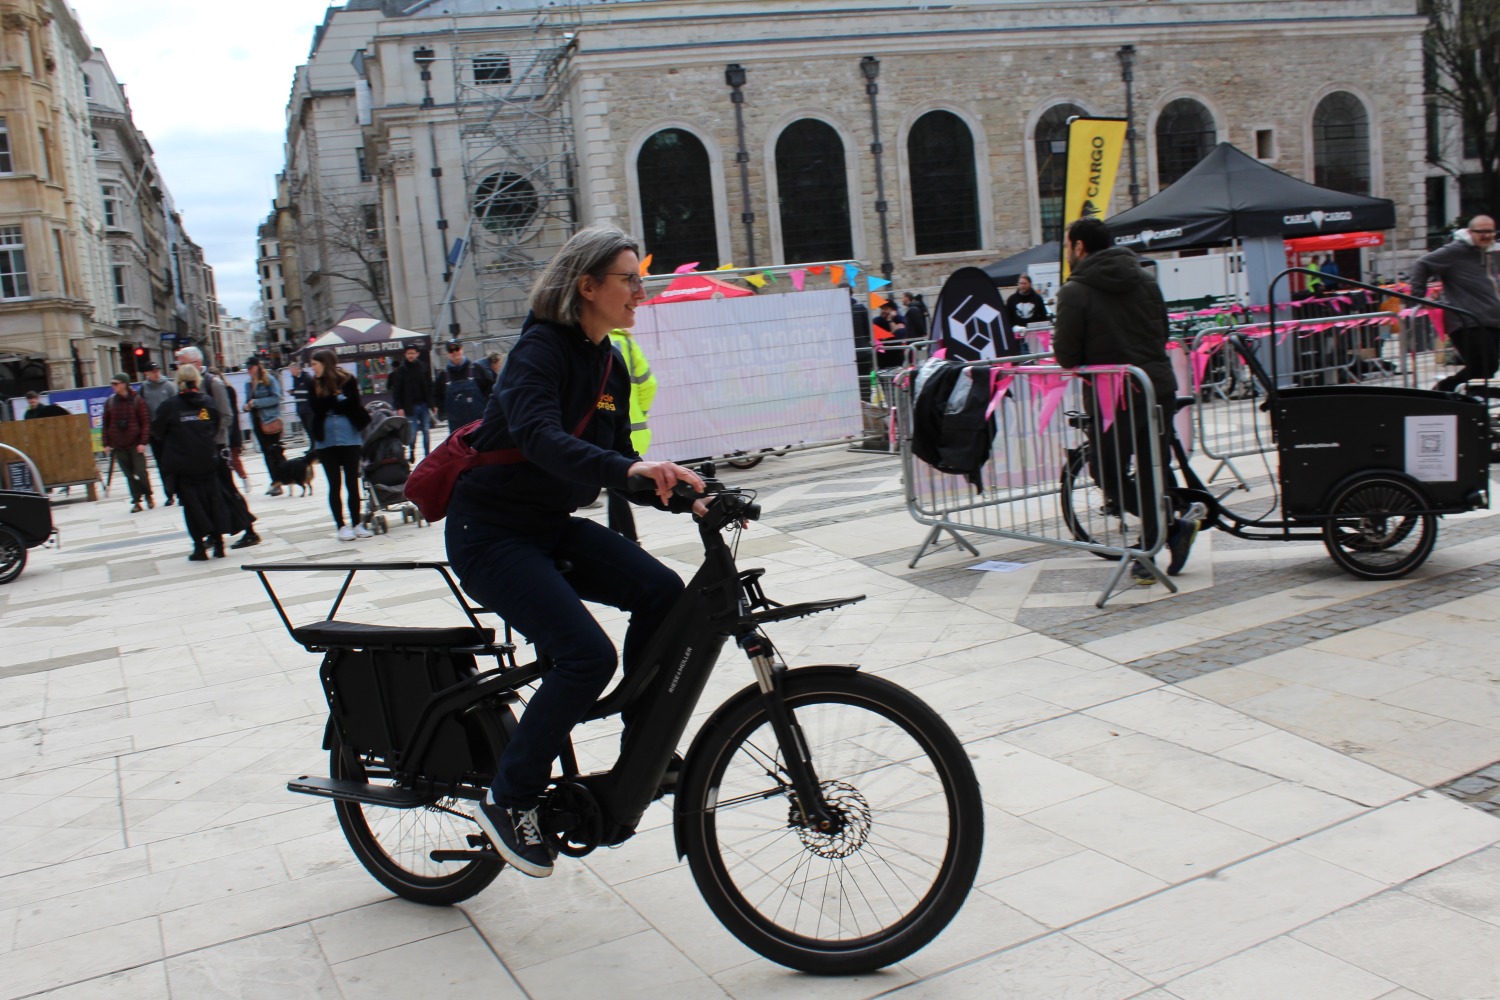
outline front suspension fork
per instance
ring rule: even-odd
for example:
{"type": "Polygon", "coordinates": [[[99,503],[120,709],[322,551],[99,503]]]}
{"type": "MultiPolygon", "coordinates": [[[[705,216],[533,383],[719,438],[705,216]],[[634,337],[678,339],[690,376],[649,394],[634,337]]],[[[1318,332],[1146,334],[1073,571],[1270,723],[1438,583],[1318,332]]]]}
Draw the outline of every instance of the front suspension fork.
{"type": "Polygon", "coordinates": [[[837,815],[829,809],[813,766],[802,729],[785,701],[785,679],[787,672],[785,664],[774,661],[772,644],[760,633],[751,631],[736,640],[751,662],[773,730],[783,754],[785,768],[791,779],[795,800],[804,825],[823,832],[836,832],[840,824],[837,815]]]}

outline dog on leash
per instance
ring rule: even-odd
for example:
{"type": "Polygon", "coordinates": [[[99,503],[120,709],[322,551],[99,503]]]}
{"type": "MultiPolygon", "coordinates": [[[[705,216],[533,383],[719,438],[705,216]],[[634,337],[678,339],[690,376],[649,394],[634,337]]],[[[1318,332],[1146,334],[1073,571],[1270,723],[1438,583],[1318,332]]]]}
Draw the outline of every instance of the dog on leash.
{"type": "Polygon", "coordinates": [[[314,450],[310,449],[301,458],[283,459],[276,464],[273,486],[283,486],[290,490],[294,486],[301,488],[300,496],[306,496],[315,492],[314,486],[317,468],[314,458],[314,450]]]}

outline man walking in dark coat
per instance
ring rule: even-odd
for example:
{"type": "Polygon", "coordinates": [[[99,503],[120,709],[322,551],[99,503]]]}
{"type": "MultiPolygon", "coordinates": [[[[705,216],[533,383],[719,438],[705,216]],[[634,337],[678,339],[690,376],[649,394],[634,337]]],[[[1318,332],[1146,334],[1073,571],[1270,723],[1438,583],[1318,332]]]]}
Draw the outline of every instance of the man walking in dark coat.
{"type": "MultiPolygon", "coordinates": [[[[1160,442],[1161,481],[1165,487],[1173,485],[1169,440],[1171,425],[1163,405],[1175,401],[1176,380],[1165,350],[1169,331],[1167,312],[1160,288],[1132,249],[1116,246],[1103,220],[1090,217],[1074,222],[1067,231],[1067,253],[1072,272],[1057,297],[1054,325],[1054,352],[1059,365],[1133,365],[1146,373],[1155,395],[1160,442]]],[[[1116,405],[1100,401],[1094,391],[1086,391],[1086,403],[1094,419],[1092,426],[1094,464],[1090,471],[1115,509],[1141,517],[1143,549],[1151,550],[1158,542],[1160,499],[1151,470],[1139,467],[1149,454],[1150,409],[1139,386],[1132,380],[1125,391],[1134,393],[1112,417],[1109,429],[1105,429],[1103,407],[1116,405]]],[[[1195,504],[1184,517],[1171,520],[1167,539],[1172,554],[1167,573],[1175,576],[1185,565],[1203,511],[1195,504]]],[[[1135,579],[1143,584],[1154,581],[1154,572],[1137,566],[1135,579]]]]}
{"type": "Polygon", "coordinates": [[[131,388],[130,379],[125,373],[116,373],[111,380],[112,395],[105,402],[102,418],[102,443],[110,450],[112,459],[126,477],[131,493],[132,513],[141,512],[143,503],[155,507],[145,456],[150,441],[151,417],[146,401],[131,388]]]}
{"type": "Polygon", "coordinates": [[[418,347],[409,345],[404,352],[404,361],[390,375],[387,385],[397,414],[406,417],[414,432],[411,439],[408,461],[415,461],[416,432],[421,432],[424,456],[430,453],[431,408],[434,396],[432,377],[418,347]]]}

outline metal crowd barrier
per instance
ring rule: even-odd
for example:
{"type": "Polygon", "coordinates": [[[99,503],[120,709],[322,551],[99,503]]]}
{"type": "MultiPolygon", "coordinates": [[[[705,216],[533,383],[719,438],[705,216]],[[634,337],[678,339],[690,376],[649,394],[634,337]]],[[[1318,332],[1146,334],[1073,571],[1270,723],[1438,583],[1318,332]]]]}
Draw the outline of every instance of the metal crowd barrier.
{"type": "Polygon", "coordinates": [[[1408,309],[1399,311],[1317,315],[1277,322],[1277,345],[1269,345],[1269,329],[1264,323],[1201,327],[1186,344],[1198,403],[1193,409],[1193,448],[1217,463],[1205,481],[1212,483],[1226,468],[1244,489],[1249,485],[1233,460],[1275,451],[1269,416],[1264,406],[1264,389],[1258,385],[1228,339],[1233,333],[1243,336],[1269,370],[1273,351],[1279,360],[1292,359],[1292,369],[1277,368],[1277,376],[1287,385],[1373,384],[1428,389],[1456,365],[1457,358],[1447,358],[1447,341],[1438,334],[1430,309],[1408,309]]]}
{"type": "Polygon", "coordinates": [[[1151,566],[1155,576],[1174,593],[1177,587],[1149,561],[1164,545],[1166,520],[1162,502],[1162,422],[1151,383],[1138,367],[1106,365],[1066,369],[1048,363],[1049,355],[1033,355],[964,364],[961,375],[987,397],[996,433],[975,479],[940,471],[913,453],[919,370],[904,371],[895,386],[905,499],[912,518],[931,529],[909,564],[913,569],[927,553],[958,545],[976,556],[980,553],[964,535],[979,534],[1094,553],[1117,562],[1096,604],[1101,608],[1120,588],[1133,562],[1141,559],[1151,566]],[[1143,456],[1142,476],[1131,474],[1129,456],[1143,456]]]}

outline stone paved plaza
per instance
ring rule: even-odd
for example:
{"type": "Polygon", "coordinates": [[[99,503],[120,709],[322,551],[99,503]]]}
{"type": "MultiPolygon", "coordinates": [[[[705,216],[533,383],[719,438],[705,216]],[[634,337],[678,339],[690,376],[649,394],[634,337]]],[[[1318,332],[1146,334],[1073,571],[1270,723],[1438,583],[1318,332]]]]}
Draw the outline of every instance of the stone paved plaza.
{"type": "MultiPolygon", "coordinates": [[[[1488,511],[1445,520],[1432,559],[1406,581],[1373,584],[1342,575],[1317,543],[1253,543],[1203,536],[1176,594],[1139,588],[1095,610],[1108,565],[1059,550],[975,538],[983,557],[1024,563],[1016,572],[972,572],[976,559],[953,549],[906,566],[926,532],[901,507],[899,465],[890,457],[831,451],[777,457],[725,479],[761,488],[765,518],[744,537],[741,566],[765,565],[767,593],[782,602],[865,592],[863,605],[771,628],[788,663],[853,662],[913,689],[946,716],[970,752],[987,803],[985,860],[967,906],[937,942],[881,974],[845,979],[808,978],[759,959],[718,926],[673,851],[668,808],[654,805],[633,841],[560,866],[546,882],[505,873],[483,894],[451,910],[396,901],[354,861],[328,803],[286,792],[286,779],[326,768],[317,659],[289,640],[246,562],[442,559],[441,528],[396,524],[387,535],[347,545],[335,541],[324,495],[251,499],[266,543],[223,560],[191,564],[176,508],[130,515],[124,498],[57,506],[63,548],[34,551],[27,572],[0,594],[0,999],[538,997],[942,997],[1192,1000],[1473,1000],[1500,996],[1500,815],[1490,811],[1500,774],[1500,665],[1493,652],[1500,605],[1500,523],[1488,511]]],[[[361,574],[340,617],[389,624],[459,624],[436,576],[361,574]]],[[[642,542],[686,576],[700,553],[688,519],[641,511],[642,542]]],[[[340,576],[286,577],[296,621],[320,618],[340,576]]],[[[700,708],[704,714],[751,679],[738,653],[727,652],[700,708]]],[[[611,726],[593,723],[581,733],[584,756],[597,759],[615,740],[611,726]]],[[[617,637],[624,623],[608,610],[600,615],[617,637]]]]}

